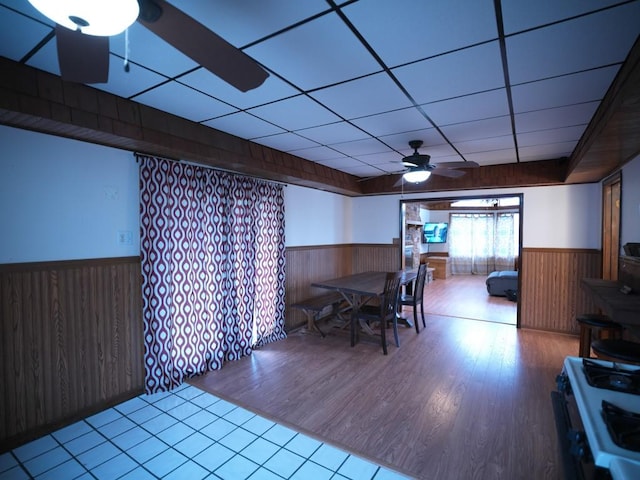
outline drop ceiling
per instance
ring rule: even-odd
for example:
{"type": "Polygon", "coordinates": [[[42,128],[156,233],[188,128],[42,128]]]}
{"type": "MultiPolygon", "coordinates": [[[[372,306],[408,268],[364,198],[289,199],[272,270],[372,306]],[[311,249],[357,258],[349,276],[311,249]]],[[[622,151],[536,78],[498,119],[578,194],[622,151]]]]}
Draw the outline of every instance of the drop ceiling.
{"type": "MultiPolygon", "coordinates": [[[[432,163],[466,160],[485,166],[556,159],[571,156],[640,34],[640,1],[485,0],[361,0],[357,1],[291,0],[171,0],[173,4],[258,61],[270,74],[264,84],[243,94],[192,61],[136,22],[128,31],[129,73],[122,68],[127,44],[124,33],[110,39],[110,81],[93,87],[244,139],[362,178],[382,176],[402,170],[401,157],[412,152],[407,143],[415,138],[425,141],[420,153],[429,153],[432,163]]],[[[59,76],[55,38],[45,41],[55,26],[24,0],[0,0],[0,56],[59,76]]]]}

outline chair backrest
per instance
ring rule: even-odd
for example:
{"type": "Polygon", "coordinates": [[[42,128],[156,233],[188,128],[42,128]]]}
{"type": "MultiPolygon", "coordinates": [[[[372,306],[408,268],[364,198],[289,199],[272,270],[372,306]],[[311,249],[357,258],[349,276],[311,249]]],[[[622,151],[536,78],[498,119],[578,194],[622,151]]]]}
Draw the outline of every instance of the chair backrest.
{"type": "Polygon", "coordinates": [[[399,295],[402,272],[388,272],[386,276],[384,293],[381,305],[381,316],[386,319],[390,316],[395,316],[396,314],[399,295]]]}
{"type": "Polygon", "coordinates": [[[422,300],[427,271],[427,264],[420,264],[417,275],[416,282],[415,282],[413,295],[416,302],[420,302],[422,300]]]}

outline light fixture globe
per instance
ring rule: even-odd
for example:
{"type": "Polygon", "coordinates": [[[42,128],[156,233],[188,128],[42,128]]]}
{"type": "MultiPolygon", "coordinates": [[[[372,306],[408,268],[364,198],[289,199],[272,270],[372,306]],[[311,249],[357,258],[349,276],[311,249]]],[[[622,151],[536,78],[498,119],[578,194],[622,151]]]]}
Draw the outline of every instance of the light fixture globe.
{"type": "Polygon", "coordinates": [[[72,30],[79,30],[84,34],[99,36],[109,36],[116,35],[122,32],[135,22],[139,13],[138,0],[110,0],[98,1],[76,0],[28,0],[32,5],[45,16],[60,25],[72,30]]]}
{"type": "Polygon", "coordinates": [[[427,170],[412,170],[403,174],[403,178],[408,182],[413,183],[418,183],[426,181],[430,176],[431,172],[427,170]]]}

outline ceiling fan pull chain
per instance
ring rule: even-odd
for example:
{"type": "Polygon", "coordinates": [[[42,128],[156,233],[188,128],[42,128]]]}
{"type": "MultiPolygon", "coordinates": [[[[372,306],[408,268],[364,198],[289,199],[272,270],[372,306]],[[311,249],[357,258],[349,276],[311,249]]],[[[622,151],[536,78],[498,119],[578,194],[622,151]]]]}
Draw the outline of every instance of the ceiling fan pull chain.
{"type": "Polygon", "coordinates": [[[130,70],[129,57],[129,37],[128,33],[130,28],[126,28],[128,29],[125,29],[125,46],[124,67],[124,71],[128,74],[130,70]]]}

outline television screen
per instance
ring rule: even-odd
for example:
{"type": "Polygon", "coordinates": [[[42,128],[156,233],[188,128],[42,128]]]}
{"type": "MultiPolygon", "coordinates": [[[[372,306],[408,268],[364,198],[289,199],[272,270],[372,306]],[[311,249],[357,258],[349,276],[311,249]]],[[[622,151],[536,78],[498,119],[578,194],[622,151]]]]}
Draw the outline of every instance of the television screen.
{"type": "Polygon", "coordinates": [[[424,224],[423,233],[423,243],[446,243],[447,239],[448,227],[448,223],[442,222],[437,223],[433,222],[429,222],[424,224]]]}

